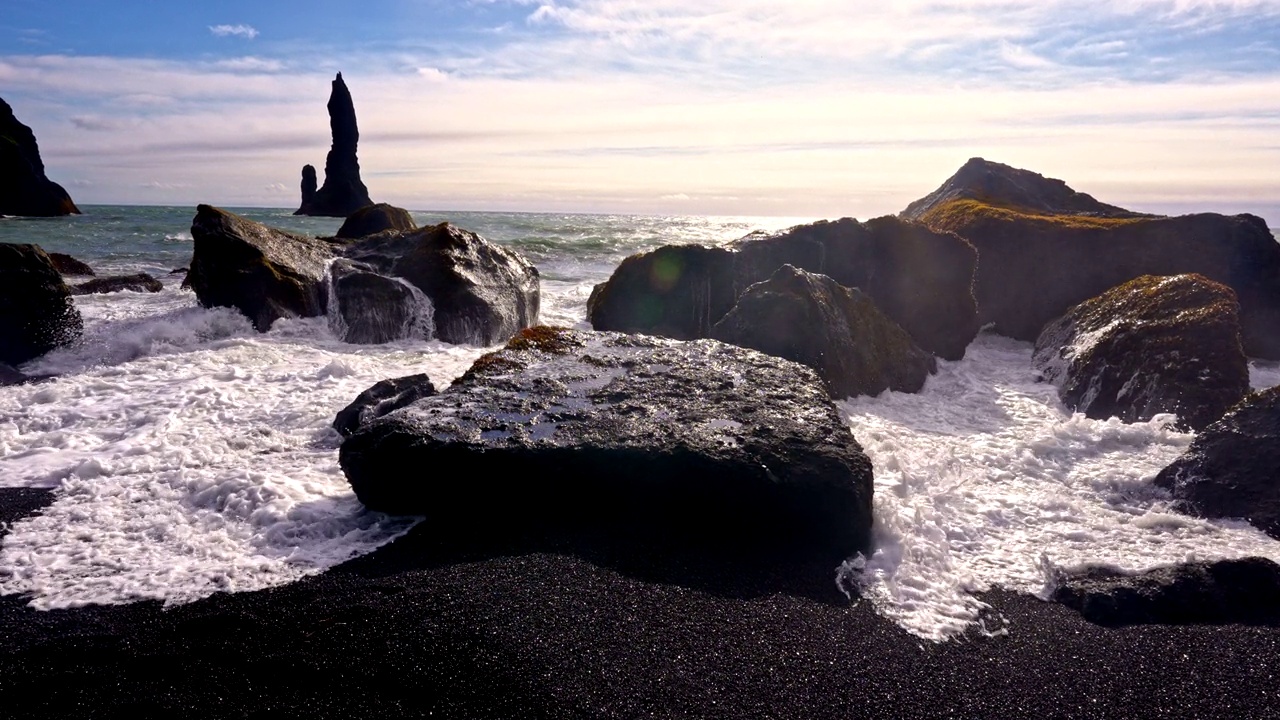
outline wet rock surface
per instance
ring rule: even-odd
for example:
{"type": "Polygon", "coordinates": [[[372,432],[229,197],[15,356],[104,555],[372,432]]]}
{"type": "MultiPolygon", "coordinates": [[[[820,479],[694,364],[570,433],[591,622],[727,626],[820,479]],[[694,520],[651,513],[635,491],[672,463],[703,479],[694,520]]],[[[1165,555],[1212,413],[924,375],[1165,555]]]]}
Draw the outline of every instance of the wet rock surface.
{"type": "Polygon", "coordinates": [[[1168,489],[1182,504],[1182,509],[1204,517],[1243,518],[1273,537],[1280,538],[1280,387],[1250,395],[1230,412],[1197,435],[1187,452],[1157,475],[1155,484],[1168,489]]]}
{"type": "Polygon", "coordinates": [[[668,246],[626,259],[607,282],[597,286],[588,303],[588,317],[595,329],[656,334],[681,339],[708,337],[710,329],[732,308],[740,294],[753,284],[768,279],[782,264],[829,276],[839,284],[859,289],[870,297],[885,315],[903,328],[921,348],[948,359],[959,359],[978,331],[973,285],[976,251],[962,239],[894,218],[879,218],[863,223],[848,218],[799,226],[773,235],[752,234],[723,249],[695,246],[668,246]]]}
{"type": "Polygon", "coordinates": [[[62,275],[83,276],[94,276],[96,273],[89,265],[69,255],[61,253],[48,253],[50,259],[54,266],[62,275]]]}
{"type": "Polygon", "coordinates": [[[79,210],[63,187],[47,178],[35,135],[31,128],[19,121],[8,103],[0,98],[0,215],[27,216],[55,216],[79,214],[79,210]]]}
{"type": "Polygon", "coordinates": [[[76,295],[96,294],[125,291],[160,293],[164,286],[159,280],[147,273],[137,273],[130,275],[100,277],[71,287],[71,294],[76,295]]]}
{"type": "Polygon", "coordinates": [[[385,203],[378,203],[361,208],[349,215],[337,232],[335,237],[345,239],[356,239],[388,230],[403,231],[410,231],[418,229],[408,211],[385,203]]]}
{"type": "Polygon", "coordinates": [[[1265,558],[1252,557],[1208,563],[1190,563],[1133,574],[1102,567],[1088,568],[1059,578],[1051,599],[1077,610],[1088,620],[1102,625],[1161,624],[1225,624],[1280,625],[1280,565],[1265,558]]]}
{"type": "Polygon", "coordinates": [[[503,350],[484,356],[449,389],[371,421],[343,442],[339,460],[359,500],[371,509],[397,514],[425,514],[432,525],[469,537],[511,533],[514,527],[537,536],[604,535],[614,542],[657,544],[676,554],[711,551],[734,555],[781,554],[835,562],[867,547],[870,537],[872,481],[870,465],[812,370],[791,362],[713,341],[682,342],[647,336],[581,332],[541,327],[523,331],[503,350]],[[446,468],[467,468],[466,481],[441,471],[446,468]]]}
{"type": "Polygon", "coordinates": [[[1182,426],[1198,431],[1218,419],[1245,396],[1249,388],[1248,363],[1241,346],[1236,295],[1224,285],[1194,274],[1166,277],[1142,276],[1072,308],[1063,316],[1048,323],[1036,341],[1033,364],[1047,380],[1056,384],[1064,405],[1097,420],[1115,416],[1126,422],[1146,421],[1159,413],[1176,413],[1182,426]]]}
{"type": "Polygon", "coordinates": [[[936,371],[936,358],[917,347],[908,334],[879,311],[862,291],[843,287],[830,278],[784,265],[765,281],[750,286],[739,298],[735,307],[711,329],[712,338],[799,362],[815,369],[834,398],[878,394],[887,389],[905,392],[919,392],[929,374],[936,371]]]}
{"type": "Polygon", "coordinates": [[[997,163],[978,161],[978,173],[971,162],[933,195],[908,207],[904,214],[936,230],[953,232],[971,242],[980,255],[975,287],[981,323],[993,323],[995,332],[1033,342],[1046,324],[1079,303],[1139,276],[1197,273],[1231,287],[1240,302],[1244,349],[1250,357],[1280,359],[1280,254],[1280,247],[1262,219],[1252,215],[1227,216],[1209,213],[1172,217],[1149,216],[1102,204],[1058,181],[997,163]]]}
{"type": "Polygon", "coordinates": [[[373,420],[425,397],[429,397],[436,394],[436,388],[425,373],[407,376],[380,381],[363,392],[349,405],[337,414],[333,423],[334,430],[347,437],[373,420]]]}
{"type": "Polygon", "coordinates": [[[83,326],[81,315],[72,302],[70,290],[44,251],[36,244],[0,244],[0,362],[19,365],[42,355],[57,347],[73,342],[80,337],[83,326]]]}

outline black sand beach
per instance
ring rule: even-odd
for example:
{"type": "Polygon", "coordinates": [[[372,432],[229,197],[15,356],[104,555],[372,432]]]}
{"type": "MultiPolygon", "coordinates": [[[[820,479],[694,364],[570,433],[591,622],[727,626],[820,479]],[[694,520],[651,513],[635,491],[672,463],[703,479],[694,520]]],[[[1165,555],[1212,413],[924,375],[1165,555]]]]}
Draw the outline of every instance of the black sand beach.
{"type": "MultiPolygon", "coordinates": [[[[495,539],[487,544],[445,540],[420,529],[378,552],[294,584],[265,591],[223,595],[165,610],[157,602],[45,612],[31,611],[19,597],[0,598],[0,707],[6,717],[583,717],[961,717],[984,718],[1118,717],[1259,718],[1280,716],[1280,628],[1229,626],[1103,628],[1089,623],[1067,608],[1009,592],[989,592],[983,597],[1008,624],[1009,634],[933,645],[909,635],[862,603],[851,604],[835,589],[830,568],[743,568],[713,557],[675,567],[636,551],[542,547],[527,538],[495,539]]],[[[36,512],[53,497],[45,491],[0,490],[0,523],[36,512]]]]}

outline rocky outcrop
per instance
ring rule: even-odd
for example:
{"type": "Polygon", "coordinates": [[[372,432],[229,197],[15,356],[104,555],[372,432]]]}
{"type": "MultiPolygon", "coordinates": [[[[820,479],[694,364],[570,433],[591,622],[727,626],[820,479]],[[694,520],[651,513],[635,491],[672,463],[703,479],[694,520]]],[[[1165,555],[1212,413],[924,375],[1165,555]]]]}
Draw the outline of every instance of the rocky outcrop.
{"type": "Polygon", "coordinates": [[[408,211],[385,203],[379,203],[361,208],[349,215],[336,234],[336,238],[349,239],[356,239],[388,230],[401,231],[410,231],[418,229],[408,211]]]}
{"type": "Polygon", "coordinates": [[[304,166],[302,180],[302,202],[295,215],[346,217],[362,207],[373,204],[361,179],[357,153],[359,135],[352,97],[339,72],[332,84],[331,95],[327,106],[330,118],[332,145],[326,159],[324,184],[312,193],[316,182],[315,168],[304,166]]]}
{"type": "Polygon", "coordinates": [[[263,332],[280,317],[312,317],[329,314],[338,336],[349,342],[375,343],[408,337],[434,337],[449,343],[494,344],[537,322],[541,297],[537,269],[515,253],[446,223],[409,232],[386,231],[354,242],[306,237],[275,229],[202,204],[192,224],[195,254],[184,285],[193,288],[202,305],[237,307],[263,332]]]}
{"type": "Polygon", "coordinates": [[[348,258],[364,264],[380,274],[403,279],[421,291],[432,307],[435,337],[445,342],[490,345],[505,341],[518,331],[537,323],[540,301],[540,283],[537,269],[522,257],[471,232],[443,223],[406,233],[383,233],[366,238],[347,247],[342,253],[348,258]]]}
{"type": "Polygon", "coordinates": [[[1072,308],[1065,315],[1048,323],[1036,341],[1033,364],[1046,380],[1058,385],[1060,398],[1068,408],[1100,420],[1115,416],[1126,422],[1145,421],[1160,413],[1175,413],[1183,427],[1199,430],[1217,420],[1249,391],[1248,363],[1241,346],[1237,302],[1230,288],[1195,274],[1166,277],[1142,276],[1072,308]]]}
{"type": "Polygon", "coordinates": [[[61,253],[48,253],[49,258],[57,271],[64,276],[94,276],[95,272],[89,265],[69,255],[61,253]]]}
{"type": "Polygon", "coordinates": [[[871,298],[884,314],[904,329],[921,348],[948,359],[959,359],[979,329],[972,287],[977,253],[962,239],[894,218],[880,218],[861,223],[848,218],[799,226],[774,235],[752,234],[725,248],[703,248],[699,246],[669,246],[625,260],[606,283],[597,286],[588,304],[588,316],[595,329],[658,334],[678,338],[705,337],[749,285],[765,280],[784,264],[827,276],[847,287],[856,287],[871,298]]]}
{"type": "Polygon", "coordinates": [[[1242,624],[1271,625],[1280,624],[1280,565],[1265,558],[1251,557],[1210,563],[1189,563],[1157,569],[1138,574],[1124,573],[1105,567],[1092,567],[1058,577],[1050,599],[1075,609],[1092,622],[1109,626],[1139,624],[1242,624]]]}
{"type": "Polygon", "coordinates": [[[335,252],[335,245],[324,241],[274,229],[208,205],[199,205],[192,226],[194,249],[191,265],[184,284],[194,290],[200,303],[206,307],[223,306],[236,308],[248,317],[259,331],[266,332],[277,319],[284,317],[312,317],[324,314],[327,306],[327,267],[335,252]]]}
{"type": "Polygon", "coordinates": [[[878,310],[873,302],[861,291],[843,287],[830,278],[784,265],[765,281],[750,286],[739,298],[737,304],[712,328],[711,337],[735,345],[750,348],[805,364],[815,369],[834,398],[862,395],[876,395],[887,389],[905,392],[919,392],[929,374],[936,372],[936,359],[913,343],[910,336],[878,310]]]}
{"type": "Polygon", "coordinates": [[[710,340],[683,342],[647,336],[581,332],[541,327],[523,331],[505,349],[485,356],[447,390],[378,418],[351,435],[340,448],[340,463],[358,498],[370,509],[397,514],[422,514],[461,537],[480,537],[518,527],[540,537],[584,534],[650,548],[662,546],[675,563],[680,552],[780,553],[837,562],[868,546],[870,540],[872,468],[812,370],[795,363],[710,340]],[[443,468],[466,468],[463,478],[443,468]]]}
{"type": "Polygon", "coordinates": [[[1273,537],[1280,538],[1280,386],[1250,395],[1229,413],[1197,435],[1187,452],[1157,475],[1154,484],[1168,489],[1179,502],[1181,509],[1205,517],[1243,518],[1273,537]]]}
{"type": "Polygon", "coordinates": [[[994,324],[994,331],[1023,340],[1035,340],[1045,324],[1079,303],[1138,276],[1196,273],[1231,287],[1240,302],[1244,349],[1249,356],[1280,359],[1280,282],[1280,247],[1261,218],[1250,215],[1225,216],[1216,214],[1161,217],[1138,214],[1098,202],[1058,181],[999,164],[974,158],[932,195],[909,206],[902,216],[923,223],[936,230],[953,232],[971,242],[980,254],[975,289],[981,322],[994,324]]]}
{"type": "Polygon", "coordinates": [[[137,273],[132,275],[116,276],[110,276],[94,279],[71,287],[71,295],[99,294],[123,291],[146,292],[155,293],[163,290],[163,284],[157,279],[147,273],[137,273]]]}
{"type": "Polygon", "coordinates": [[[651,334],[678,339],[708,338],[712,327],[734,304],[737,296],[733,273],[733,253],[721,248],[708,248],[697,245],[662,246],[624,259],[606,282],[596,285],[588,300],[588,318],[596,330],[651,334]]]}
{"type": "Polygon", "coordinates": [[[78,339],[82,331],[82,317],[72,302],[69,289],[45,252],[38,246],[30,244],[0,244],[0,362],[12,365],[19,365],[40,356],[57,347],[78,339]]]}
{"type": "Polygon", "coordinates": [[[81,213],[63,187],[47,178],[35,136],[32,130],[16,118],[10,105],[0,98],[0,215],[25,216],[57,216],[81,213]]]}
{"type": "Polygon", "coordinates": [[[382,380],[363,392],[349,405],[337,414],[332,425],[345,438],[374,420],[420,399],[436,395],[436,390],[426,373],[382,380]]]}

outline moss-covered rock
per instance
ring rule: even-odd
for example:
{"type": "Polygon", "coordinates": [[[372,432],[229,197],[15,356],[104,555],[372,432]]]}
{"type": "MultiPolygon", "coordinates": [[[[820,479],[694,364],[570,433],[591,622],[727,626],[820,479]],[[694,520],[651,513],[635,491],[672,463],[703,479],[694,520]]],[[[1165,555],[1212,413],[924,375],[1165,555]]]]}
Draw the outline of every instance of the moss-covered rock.
{"type": "Polygon", "coordinates": [[[1159,413],[1175,413],[1183,427],[1199,430],[1218,419],[1248,393],[1248,363],[1241,346],[1237,302],[1231,289],[1195,274],[1167,277],[1141,276],[1078,305],[1046,325],[1036,342],[1033,363],[1046,379],[1058,385],[1060,398],[1068,407],[1092,418],[1118,417],[1127,422],[1146,420],[1159,413]]]}

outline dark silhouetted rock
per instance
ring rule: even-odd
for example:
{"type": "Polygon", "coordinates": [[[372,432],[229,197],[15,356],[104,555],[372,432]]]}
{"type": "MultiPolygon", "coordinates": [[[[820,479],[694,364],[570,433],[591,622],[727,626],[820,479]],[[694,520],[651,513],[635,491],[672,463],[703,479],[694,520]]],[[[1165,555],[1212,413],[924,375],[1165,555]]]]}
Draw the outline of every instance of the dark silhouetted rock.
{"type": "Polygon", "coordinates": [[[339,460],[357,496],[368,508],[396,514],[422,514],[454,536],[482,538],[519,529],[543,537],[587,535],[648,548],[662,546],[676,563],[680,552],[728,552],[750,557],[762,552],[838,562],[869,546],[872,488],[871,466],[812,369],[789,361],[710,340],[683,342],[647,336],[581,332],[541,327],[523,331],[505,349],[485,356],[448,389],[369,422],[342,443],[339,460]],[[466,468],[465,477],[444,469],[466,468]]]}
{"type": "Polygon", "coordinates": [[[69,289],[45,252],[38,246],[30,244],[0,244],[0,362],[19,365],[40,356],[57,347],[77,340],[82,332],[82,317],[72,302],[69,289]]]}
{"type": "Polygon", "coordinates": [[[408,376],[383,380],[363,392],[349,405],[338,413],[334,419],[333,426],[342,436],[348,436],[366,425],[373,420],[425,397],[436,395],[436,389],[426,374],[416,374],[408,376]]]}
{"type": "Polygon", "coordinates": [[[59,273],[63,275],[82,276],[94,276],[95,272],[89,265],[66,254],[60,253],[48,253],[50,260],[59,273]]]}
{"type": "Polygon", "coordinates": [[[1230,412],[1197,435],[1187,452],[1157,475],[1155,484],[1168,489],[1181,503],[1181,509],[1206,517],[1243,518],[1273,537],[1280,538],[1280,386],[1250,395],[1230,412]]]}
{"type": "Polygon", "coordinates": [[[490,345],[505,341],[519,330],[537,324],[540,303],[539,271],[522,257],[473,233],[442,223],[406,233],[381,233],[353,243],[343,251],[346,257],[367,265],[379,274],[401,278],[421,290],[432,305],[435,337],[446,342],[490,345]]]}
{"type": "Polygon", "coordinates": [[[733,255],[729,250],[691,245],[673,245],[628,257],[617,267],[607,282],[596,285],[588,301],[588,318],[596,330],[652,334],[678,339],[708,338],[712,327],[732,308],[737,296],[733,275],[733,255]]]}
{"type": "Polygon", "coordinates": [[[351,239],[361,238],[387,230],[410,231],[418,229],[408,211],[385,203],[378,203],[360,209],[349,215],[336,234],[336,238],[351,239]]]}
{"type": "Polygon", "coordinates": [[[887,389],[917,393],[929,375],[936,370],[936,359],[918,347],[907,333],[881,313],[863,292],[843,287],[830,278],[784,265],[765,281],[750,286],[739,298],[737,303],[711,331],[712,338],[799,362],[816,369],[833,397],[876,395],[887,389]]]}
{"type": "Polygon", "coordinates": [[[31,129],[16,118],[11,107],[0,98],[0,215],[27,216],[57,216],[81,213],[63,187],[47,178],[35,136],[31,129]]]}
{"type": "Polygon", "coordinates": [[[308,191],[315,187],[315,170],[309,166],[304,167],[302,183],[302,204],[295,214],[346,217],[362,207],[373,204],[361,179],[357,153],[359,134],[351,95],[339,72],[332,84],[332,90],[328,105],[332,137],[332,144],[325,163],[325,179],[322,186],[312,194],[308,191]]]}
{"type": "Polygon", "coordinates": [[[46,381],[56,376],[49,374],[28,375],[8,364],[0,362],[0,387],[18,385],[37,383],[46,381]]]}
{"type": "Polygon", "coordinates": [[[807,271],[826,275],[845,287],[857,288],[869,296],[886,316],[902,327],[921,348],[948,359],[959,359],[979,329],[972,288],[976,253],[970,245],[956,236],[892,218],[879,218],[863,223],[848,218],[799,226],[771,235],[755,233],[725,248],[704,248],[700,246],[669,246],[625,259],[608,281],[596,287],[588,303],[588,317],[595,329],[656,334],[679,339],[706,337],[746,288],[769,277],[786,263],[807,271]]]}
{"type": "Polygon", "coordinates": [[[274,229],[208,205],[199,205],[192,226],[194,249],[191,265],[184,284],[194,290],[200,303],[206,307],[223,306],[237,308],[249,318],[257,329],[264,332],[280,317],[310,317],[324,315],[327,305],[326,269],[337,247],[325,241],[274,229]]]}
{"type": "Polygon", "coordinates": [[[1280,247],[1262,219],[1251,215],[1226,216],[1215,214],[1162,217],[1138,214],[1098,202],[1067,187],[1063,182],[976,158],[930,196],[909,206],[903,215],[941,231],[951,231],[971,242],[979,253],[976,287],[980,321],[994,324],[994,331],[1023,340],[1034,340],[1047,322],[1065,313],[1070,307],[1141,275],[1171,275],[1197,273],[1233,288],[1240,303],[1244,350],[1248,356],[1280,359],[1280,258],[1280,247]]]}
{"type": "Polygon", "coordinates": [[[1033,364],[1047,380],[1059,386],[1059,396],[1067,407],[1099,420],[1115,416],[1126,422],[1149,420],[1158,413],[1175,413],[1183,427],[1199,430],[1217,420],[1249,391],[1248,362],[1241,346],[1237,302],[1231,288],[1194,274],[1167,277],[1141,276],[1074,307],[1063,316],[1048,323],[1036,341],[1033,364]]]}
{"type": "Polygon", "coordinates": [[[334,320],[334,333],[347,343],[376,344],[416,336],[430,339],[434,328],[430,302],[423,297],[423,293],[399,278],[384,276],[371,271],[366,266],[343,259],[335,262],[331,267],[331,282],[330,315],[334,320]]]}
{"type": "Polygon", "coordinates": [[[157,279],[146,273],[139,273],[125,276],[111,276],[99,278],[75,285],[71,289],[72,295],[79,295],[109,293],[127,290],[137,292],[146,292],[155,293],[163,290],[163,284],[157,279]]]}
{"type": "Polygon", "coordinates": [[[881,217],[863,223],[847,218],[832,222],[825,221],[799,226],[771,236],[752,235],[735,243],[735,277],[739,293],[748,285],[767,278],[784,263],[809,271],[826,275],[841,285],[862,290],[886,316],[903,328],[921,348],[946,359],[959,360],[979,330],[973,286],[977,253],[967,242],[949,233],[934,232],[929,228],[892,217],[881,217]]]}
{"type": "Polygon", "coordinates": [[[1130,574],[1103,567],[1094,567],[1060,576],[1050,599],[1075,609],[1092,622],[1108,626],[1139,624],[1229,624],[1280,625],[1280,566],[1266,558],[1250,557],[1209,563],[1191,563],[1156,569],[1139,574],[1130,574]]]}

